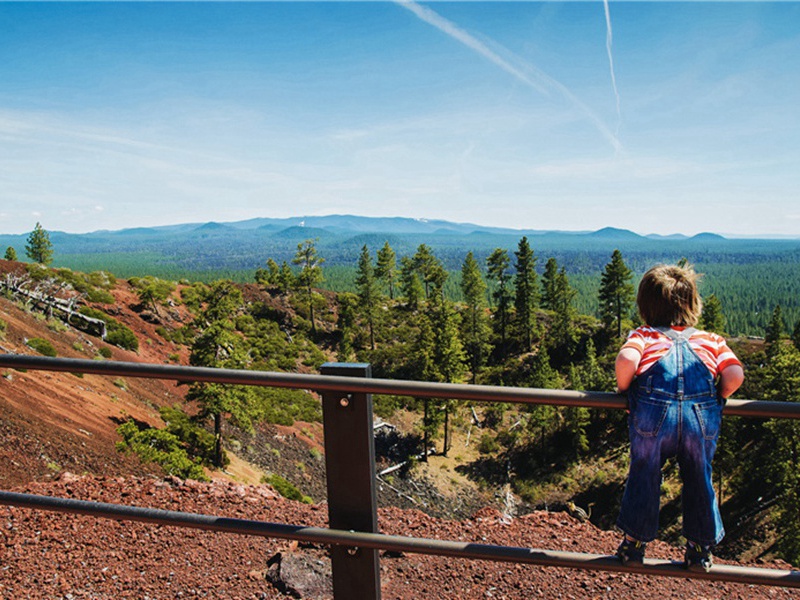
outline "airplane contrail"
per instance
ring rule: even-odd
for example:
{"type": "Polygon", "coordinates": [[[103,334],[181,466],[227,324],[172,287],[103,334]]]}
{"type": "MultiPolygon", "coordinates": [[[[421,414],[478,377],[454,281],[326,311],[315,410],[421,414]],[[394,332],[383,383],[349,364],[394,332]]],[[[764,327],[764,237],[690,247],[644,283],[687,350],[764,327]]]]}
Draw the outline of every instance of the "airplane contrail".
{"type": "MultiPolygon", "coordinates": [[[[570,91],[567,87],[531,64],[515,56],[520,65],[524,65],[524,69],[514,66],[490,48],[486,44],[429,8],[421,5],[413,0],[395,0],[396,3],[410,11],[423,21],[435,27],[479,54],[520,81],[544,95],[549,95],[550,90],[556,90],[572,104],[591,120],[600,133],[604,136],[618,153],[623,147],[617,137],[593,111],[570,91]]],[[[507,51],[509,55],[514,56],[511,52],[507,51]]]]}
{"type": "Polygon", "coordinates": [[[621,122],[620,96],[617,88],[613,58],[612,47],[613,37],[609,5],[609,0],[603,0],[607,28],[606,42],[606,46],[609,64],[611,80],[616,102],[617,122],[616,133],[618,135],[621,122]]]}

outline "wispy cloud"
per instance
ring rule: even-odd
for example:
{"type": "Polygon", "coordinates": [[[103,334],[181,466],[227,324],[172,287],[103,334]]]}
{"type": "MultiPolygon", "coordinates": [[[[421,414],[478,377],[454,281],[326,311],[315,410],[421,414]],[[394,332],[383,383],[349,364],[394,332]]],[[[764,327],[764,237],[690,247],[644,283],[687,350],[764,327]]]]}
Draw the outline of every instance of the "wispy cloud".
{"type": "Polygon", "coordinates": [[[622,150],[622,145],[617,137],[593,111],[564,85],[533,65],[503,48],[503,52],[514,57],[515,65],[501,56],[488,45],[431,9],[411,0],[394,0],[401,6],[409,10],[423,21],[435,27],[444,33],[477,53],[520,81],[543,95],[548,95],[552,91],[556,91],[589,119],[618,153],[622,150]]]}
{"type": "Polygon", "coordinates": [[[617,123],[616,132],[618,135],[621,122],[621,116],[620,97],[617,86],[615,72],[612,49],[613,43],[613,36],[612,27],[609,4],[609,0],[603,0],[606,23],[606,46],[609,63],[611,81],[615,97],[616,103],[617,123]]]}

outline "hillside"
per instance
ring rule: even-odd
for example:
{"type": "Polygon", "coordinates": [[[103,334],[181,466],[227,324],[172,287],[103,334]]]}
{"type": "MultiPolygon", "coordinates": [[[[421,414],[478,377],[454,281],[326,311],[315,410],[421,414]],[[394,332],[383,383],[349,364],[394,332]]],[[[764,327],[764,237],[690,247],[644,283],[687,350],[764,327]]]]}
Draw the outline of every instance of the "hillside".
{"type": "MultiPolygon", "coordinates": [[[[231,464],[225,471],[214,471],[212,484],[182,483],[173,478],[164,479],[161,470],[115,450],[118,425],[128,419],[150,426],[163,427],[159,407],[184,404],[187,387],[168,382],[59,373],[27,372],[5,369],[0,372],[0,453],[0,487],[59,495],[66,489],[74,496],[117,501],[117,493],[127,503],[152,506],[158,496],[163,506],[196,512],[233,511],[234,517],[242,514],[242,498],[248,507],[274,495],[270,486],[247,487],[242,484],[257,484],[265,473],[279,473],[312,499],[312,507],[276,499],[269,520],[285,513],[287,522],[313,522],[326,512],[318,506],[325,496],[322,429],[320,423],[296,422],[293,426],[260,425],[251,434],[232,428],[225,431],[231,464]],[[210,498],[228,498],[222,504],[204,502],[210,498]]],[[[454,429],[452,457],[433,456],[429,463],[417,465],[411,477],[386,477],[378,482],[383,531],[467,540],[479,523],[506,531],[497,543],[598,552],[613,552],[617,534],[573,521],[562,510],[566,502],[585,481],[606,477],[605,490],[616,490],[620,485],[596,464],[576,465],[576,471],[564,474],[572,482],[568,488],[555,481],[541,505],[557,512],[536,510],[531,506],[508,506],[509,498],[492,489],[480,490],[473,470],[488,462],[469,441],[468,427],[454,429]],[[509,515],[492,512],[505,506],[509,515]]],[[[59,357],[99,358],[102,352],[115,360],[188,363],[188,348],[167,339],[160,327],[177,330],[194,318],[185,304],[168,302],[154,313],[143,307],[131,283],[119,280],[107,289],[114,301],[101,306],[136,335],[138,351],[126,351],[0,296],[0,318],[3,322],[0,350],[5,353],[35,353],[28,343],[35,338],[50,341],[59,357]]],[[[74,525],[70,518],[4,509],[7,516],[6,548],[13,548],[17,569],[0,574],[0,590],[15,591],[22,580],[55,581],[36,557],[36,544],[68,544],[57,533],[66,521],[73,533],[85,530],[90,540],[116,535],[104,525],[74,525]]],[[[421,597],[415,581],[436,578],[449,585],[454,597],[470,597],[475,590],[528,589],[521,578],[527,570],[486,569],[475,575],[474,565],[401,557],[409,562],[384,563],[385,580],[400,586],[394,598],[421,597]],[[473,581],[469,590],[461,586],[464,576],[473,581]]],[[[626,589],[636,581],[636,577],[551,575],[559,572],[547,569],[533,589],[551,589],[568,594],[576,584],[585,591],[626,589]]],[[[241,287],[246,304],[263,304],[262,309],[285,324],[297,319],[292,304],[253,285],[241,287]]],[[[103,577],[95,578],[97,597],[121,597],[117,581],[123,578],[132,598],[154,593],[153,580],[122,571],[105,588],[103,577]]],[[[240,597],[241,588],[224,588],[251,579],[255,588],[263,589],[263,566],[219,579],[220,597],[240,597]]],[[[335,313],[320,321],[321,350],[333,359],[335,313]]],[[[604,524],[614,506],[592,498],[574,497],[583,504],[592,503],[604,524]]],[[[402,431],[413,431],[418,414],[399,412],[395,415],[402,431]]],[[[189,581],[186,591],[206,589],[186,572],[158,581],[189,581]]],[[[92,542],[87,542],[81,564],[100,564],[92,542]]],[[[4,273],[21,273],[25,265],[0,260],[4,273]]],[[[675,556],[676,548],[660,543],[652,556],[675,556]]],[[[226,554],[234,546],[215,535],[221,545],[215,550],[226,554]]],[[[735,587],[701,592],[711,599],[717,591],[736,594],[735,587]]],[[[150,552],[136,552],[140,560],[166,550],[160,546],[150,552]]],[[[159,572],[156,565],[137,567],[137,572],[159,572]]],[[[64,575],[66,590],[80,584],[64,575]]],[[[311,371],[298,357],[294,369],[311,371]]],[[[678,593],[680,586],[664,588],[666,594],[678,593]]],[[[284,546],[271,542],[266,548],[276,551],[284,546]]],[[[234,557],[251,552],[237,547],[234,557]]],[[[170,541],[181,553],[182,542],[170,541]]],[[[482,539],[493,539],[493,534],[480,533],[482,539]]],[[[217,569],[238,569],[228,563],[217,569]]],[[[151,539],[142,529],[139,539],[151,539]]],[[[212,556],[214,544],[205,544],[212,556]]]]}

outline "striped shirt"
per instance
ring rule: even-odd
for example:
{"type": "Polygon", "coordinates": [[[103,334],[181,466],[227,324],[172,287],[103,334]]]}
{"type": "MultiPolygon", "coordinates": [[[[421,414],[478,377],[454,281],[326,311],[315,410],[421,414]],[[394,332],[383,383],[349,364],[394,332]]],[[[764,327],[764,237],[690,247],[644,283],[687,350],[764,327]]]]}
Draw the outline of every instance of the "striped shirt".
{"type": "MultiPolygon", "coordinates": [[[[708,368],[714,378],[723,370],[732,365],[742,364],[728,346],[724,338],[718,334],[697,330],[690,337],[688,343],[691,348],[708,368]]],[[[623,347],[635,349],[642,355],[636,371],[637,376],[646,371],[668,352],[673,345],[673,341],[654,327],[644,325],[631,332],[623,347]]],[[[682,331],[685,327],[673,327],[676,331],[682,331]]]]}

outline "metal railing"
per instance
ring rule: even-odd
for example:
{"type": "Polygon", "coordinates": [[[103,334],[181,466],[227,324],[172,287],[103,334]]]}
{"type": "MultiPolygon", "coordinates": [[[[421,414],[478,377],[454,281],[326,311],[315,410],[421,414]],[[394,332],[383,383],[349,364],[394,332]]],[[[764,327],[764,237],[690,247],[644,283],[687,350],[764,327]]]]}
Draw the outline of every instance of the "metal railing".
{"type": "MultiPolygon", "coordinates": [[[[623,566],[616,558],[608,556],[387,535],[378,532],[371,394],[376,393],[419,397],[616,409],[626,409],[626,399],[613,393],[565,391],[372,379],[368,364],[336,363],[323,364],[321,376],[152,364],[52,358],[17,355],[0,355],[0,367],[201,382],[317,390],[322,396],[329,517],[329,529],[245,520],[0,491],[0,504],[233,533],[330,544],[334,598],[380,599],[379,550],[384,550],[605,571],[620,571],[660,576],[726,581],[737,583],[800,588],[800,571],[716,565],[708,573],[688,571],[676,562],[648,559],[640,566],[623,566]]],[[[743,400],[729,400],[723,414],[747,417],[800,419],[800,403],[743,400]]]]}

